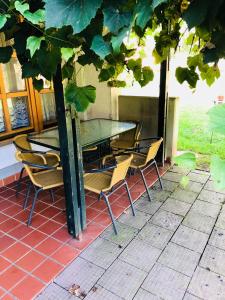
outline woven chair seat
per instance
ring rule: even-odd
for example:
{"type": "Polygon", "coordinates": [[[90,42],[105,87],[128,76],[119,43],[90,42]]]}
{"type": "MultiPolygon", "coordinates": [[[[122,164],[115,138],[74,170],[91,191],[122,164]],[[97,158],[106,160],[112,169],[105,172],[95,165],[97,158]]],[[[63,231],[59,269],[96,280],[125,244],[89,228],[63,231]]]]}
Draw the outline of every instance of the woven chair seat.
{"type": "Polygon", "coordinates": [[[127,140],[122,140],[117,139],[113,140],[110,144],[110,146],[114,149],[126,149],[134,147],[134,143],[131,139],[131,141],[127,140]]]}
{"type": "Polygon", "coordinates": [[[33,174],[34,182],[35,180],[35,185],[42,187],[43,190],[48,189],[49,189],[63,185],[63,177],[62,170],[58,170],[54,169],[55,170],[51,170],[40,172],[33,174]]]}
{"type": "Polygon", "coordinates": [[[111,178],[112,176],[109,172],[105,173],[105,172],[103,173],[93,173],[85,174],[84,177],[84,188],[91,191],[96,193],[99,194],[110,189],[111,178]]]}
{"type": "Polygon", "coordinates": [[[132,159],[130,167],[132,168],[136,168],[134,169],[144,167],[146,164],[146,155],[144,155],[136,153],[132,153],[133,155],[133,159],[132,159]]]}

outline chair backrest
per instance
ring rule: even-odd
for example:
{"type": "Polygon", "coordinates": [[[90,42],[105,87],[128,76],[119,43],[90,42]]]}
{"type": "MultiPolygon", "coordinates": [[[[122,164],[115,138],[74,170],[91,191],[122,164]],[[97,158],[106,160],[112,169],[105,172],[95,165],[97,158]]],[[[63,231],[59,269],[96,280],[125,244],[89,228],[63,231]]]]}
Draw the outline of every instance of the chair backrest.
{"type": "Polygon", "coordinates": [[[127,174],[127,172],[130,166],[133,156],[134,155],[122,155],[116,157],[117,166],[116,167],[113,171],[112,177],[111,179],[110,188],[111,188],[116,184],[122,180],[124,180],[127,174]]]}
{"type": "Polygon", "coordinates": [[[130,147],[135,147],[136,145],[136,139],[137,141],[140,137],[143,124],[141,123],[143,122],[134,122],[136,123],[136,127],[133,129],[128,131],[121,134],[120,135],[119,139],[122,140],[131,142],[132,146],[130,147]]]}
{"type": "Polygon", "coordinates": [[[160,138],[160,139],[152,143],[151,144],[147,153],[146,158],[145,164],[149,163],[148,162],[156,157],[158,150],[163,140],[163,138],[160,138]]]}
{"type": "Polygon", "coordinates": [[[21,134],[23,135],[19,135],[14,138],[14,144],[18,151],[21,151],[20,147],[21,148],[27,150],[32,150],[31,146],[27,139],[27,134],[21,134]]]}

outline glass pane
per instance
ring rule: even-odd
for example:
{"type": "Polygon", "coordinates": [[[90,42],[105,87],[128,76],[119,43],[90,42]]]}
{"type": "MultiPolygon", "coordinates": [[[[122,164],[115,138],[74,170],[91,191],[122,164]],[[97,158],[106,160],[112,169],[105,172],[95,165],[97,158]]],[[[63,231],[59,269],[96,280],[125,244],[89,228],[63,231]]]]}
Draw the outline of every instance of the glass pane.
{"type": "Polygon", "coordinates": [[[4,116],[3,111],[2,100],[0,100],[0,133],[5,131],[5,127],[4,116]]]}
{"type": "Polygon", "coordinates": [[[46,125],[48,124],[56,121],[56,111],[55,102],[54,93],[46,93],[44,94],[40,94],[42,106],[43,117],[44,125],[46,125]]]}
{"type": "Polygon", "coordinates": [[[28,127],[30,124],[28,106],[27,102],[27,98],[25,95],[24,97],[8,98],[7,100],[11,123],[12,129],[17,129],[23,127],[28,127]]]}
{"type": "Polygon", "coordinates": [[[6,93],[11,92],[22,91],[26,90],[25,82],[26,81],[22,79],[22,75],[21,68],[20,64],[17,58],[11,58],[11,59],[7,64],[3,64],[3,72],[5,88],[6,93]]]}

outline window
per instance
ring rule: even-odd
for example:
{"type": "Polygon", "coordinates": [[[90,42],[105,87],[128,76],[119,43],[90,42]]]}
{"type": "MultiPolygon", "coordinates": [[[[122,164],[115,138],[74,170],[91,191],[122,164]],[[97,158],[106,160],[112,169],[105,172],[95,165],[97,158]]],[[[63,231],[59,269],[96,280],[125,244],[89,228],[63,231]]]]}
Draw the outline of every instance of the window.
{"type": "Polygon", "coordinates": [[[34,90],[31,79],[22,80],[21,67],[14,53],[11,59],[7,64],[1,64],[0,67],[0,141],[18,133],[32,131],[38,131],[51,126],[56,125],[56,114],[54,92],[51,86],[51,83],[47,81],[44,82],[44,88],[39,93],[34,90]]]}

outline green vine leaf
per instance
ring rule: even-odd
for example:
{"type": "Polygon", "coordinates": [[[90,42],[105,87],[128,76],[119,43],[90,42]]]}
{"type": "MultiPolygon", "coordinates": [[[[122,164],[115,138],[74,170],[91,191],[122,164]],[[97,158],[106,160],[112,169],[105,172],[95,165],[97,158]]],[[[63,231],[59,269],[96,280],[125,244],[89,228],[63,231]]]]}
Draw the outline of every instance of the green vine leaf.
{"type": "Polygon", "coordinates": [[[30,8],[28,3],[22,3],[19,1],[15,1],[15,9],[19,12],[20,12],[21,15],[23,15],[25,11],[28,11],[29,9],[30,8]]]}
{"type": "Polygon", "coordinates": [[[27,40],[26,48],[30,51],[31,58],[32,58],[34,54],[36,51],[36,50],[40,49],[41,43],[45,38],[42,36],[43,37],[30,36],[27,40]]]}
{"type": "Polygon", "coordinates": [[[169,1],[167,0],[153,0],[152,2],[152,6],[153,10],[157,7],[163,3],[165,3],[169,1]]]}
{"type": "Polygon", "coordinates": [[[111,53],[111,48],[109,44],[105,42],[102,36],[98,35],[96,36],[95,36],[92,42],[91,46],[91,50],[92,50],[102,59],[103,59],[108,55],[111,53]]]}
{"type": "Polygon", "coordinates": [[[196,157],[195,153],[190,152],[186,152],[182,154],[173,158],[174,161],[179,167],[188,169],[189,170],[194,170],[196,167],[196,157]]]}
{"type": "Polygon", "coordinates": [[[131,13],[120,13],[120,11],[119,10],[112,7],[110,7],[103,10],[104,18],[104,26],[108,27],[108,28],[112,33],[116,33],[122,28],[125,26],[128,27],[130,23],[131,19],[131,13]]]}
{"type": "Polygon", "coordinates": [[[8,60],[10,60],[13,53],[13,48],[11,46],[8,46],[4,47],[0,47],[0,63],[6,63],[10,61],[8,60]]]}
{"type": "Polygon", "coordinates": [[[29,11],[25,11],[23,15],[25,18],[33,24],[38,25],[36,24],[43,23],[45,20],[45,11],[42,9],[37,10],[36,12],[32,13],[29,11]]]}
{"type": "Polygon", "coordinates": [[[0,15],[0,29],[4,27],[4,26],[7,21],[7,17],[4,15],[0,15]]]}
{"type": "Polygon", "coordinates": [[[67,103],[75,106],[76,110],[79,112],[83,112],[86,110],[90,103],[94,103],[95,102],[96,94],[96,88],[90,85],[82,87],[78,87],[75,83],[69,83],[66,88],[65,91],[65,98],[67,103]]]}
{"type": "Polygon", "coordinates": [[[151,81],[154,79],[154,75],[153,71],[150,67],[146,66],[142,68],[142,78],[139,82],[139,83],[141,86],[142,87],[146,85],[151,81]]]}
{"type": "Polygon", "coordinates": [[[225,160],[223,160],[218,156],[214,155],[213,157],[212,155],[210,167],[211,175],[213,179],[215,187],[220,190],[225,190],[225,160]]]}
{"type": "Polygon", "coordinates": [[[126,87],[126,82],[125,81],[117,80],[111,80],[113,81],[108,81],[108,86],[110,87],[114,87],[121,88],[126,87]]]}
{"type": "Polygon", "coordinates": [[[66,62],[72,57],[73,57],[74,53],[74,49],[72,48],[61,48],[62,59],[66,62]]]}
{"type": "Polygon", "coordinates": [[[114,67],[110,67],[106,69],[102,69],[101,72],[100,72],[98,77],[100,82],[104,81],[108,81],[111,77],[112,78],[115,73],[115,69],[114,67]]]}
{"type": "Polygon", "coordinates": [[[128,34],[129,30],[126,26],[124,29],[120,30],[119,34],[117,36],[113,36],[111,40],[112,45],[113,49],[116,54],[120,52],[120,48],[123,42],[123,41],[128,34]]]}
{"type": "Polygon", "coordinates": [[[135,9],[136,21],[136,25],[140,27],[141,29],[145,29],[144,28],[150,19],[153,13],[153,9],[151,5],[152,0],[145,1],[147,0],[142,0],[138,2],[136,7],[135,9]]]}
{"type": "Polygon", "coordinates": [[[225,135],[225,104],[221,104],[213,107],[208,111],[209,119],[209,126],[212,131],[215,132],[225,135]]]}
{"type": "Polygon", "coordinates": [[[195,88],[198,80],[199,80],[199,76],[198,75],[194,70],[186,68],[178,67],[175,74],[178,81],[178,82],[182,84],[186,80],[191,88],[195,88]]]}
{"type": "Polygon", "coordinates": [[[101,5],[103,0],[96,0],[92,1],[88,0],[68,0],[64,1],[60,0],[45,0],[46,4],[45,3],[46,17],[46,28],[54,27],[56,28],[60,28],[66,25],[71,25],[73,29],[74,33],[79,33],[83,30],[89,25],[91,20],[95,17],[97,11],[101,5]]]}
{"type": "Polygon", "coordinates": [[[186,22],[188,24],[188,28],[190,29],[201,24],[204,20],[205,19],[208,12],[208,8],[211,1],[212,0],[206,0],[202,1],[192,1],[187,10],[184,14],[183,18],[186,22]]]}

